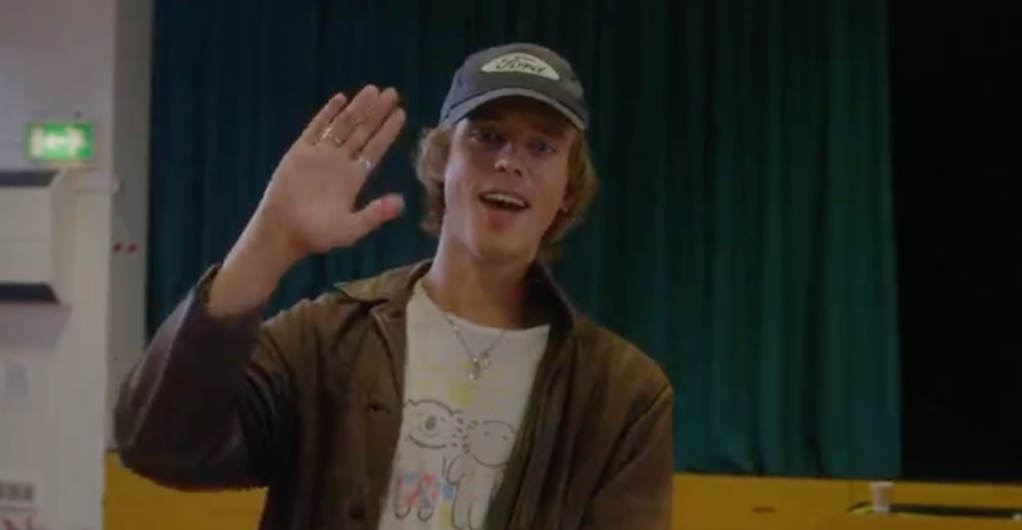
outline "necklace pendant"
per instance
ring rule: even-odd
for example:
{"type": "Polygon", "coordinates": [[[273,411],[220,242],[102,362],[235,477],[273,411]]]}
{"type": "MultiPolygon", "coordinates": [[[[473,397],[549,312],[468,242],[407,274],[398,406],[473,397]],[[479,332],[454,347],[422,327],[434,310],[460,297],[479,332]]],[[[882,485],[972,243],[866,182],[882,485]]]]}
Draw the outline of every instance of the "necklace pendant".
{"type": "Polygon", "coordinates": [[[469,379],[475,381],[479,379],[489,369],[491,364],[489,357],[484,355],[484,356],[473,358],[470,360],[470,364],[468,374],[469,379]]]}

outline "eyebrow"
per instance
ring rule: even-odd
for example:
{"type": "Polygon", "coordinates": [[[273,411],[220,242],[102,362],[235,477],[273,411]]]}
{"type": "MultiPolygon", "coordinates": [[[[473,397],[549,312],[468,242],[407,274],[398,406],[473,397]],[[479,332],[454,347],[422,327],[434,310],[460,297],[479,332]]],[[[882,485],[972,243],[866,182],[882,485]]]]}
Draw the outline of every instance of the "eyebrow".
{"type": "MultiPolygon", "coordinates": [[[[568,135],[569,125],[560,119],[549,117],[536,113],[527,113],[525,119],[528,124],[542,134],[557,138],[567,138],[568,135]]],[[[489,112],[485,113],[481,113],[477,116],[470,118],[470,122],[477,125],[497,125],[501,122],[500,115],[496,112],[489,112]]]]}
{"type": "Polygon", "coordinates": [[[560,138],[567,137],[568,126],[563,120],[551,118],[544,116],[531,116],[527,121],[534,127],[541,132],[548,135],[560,138]]]}

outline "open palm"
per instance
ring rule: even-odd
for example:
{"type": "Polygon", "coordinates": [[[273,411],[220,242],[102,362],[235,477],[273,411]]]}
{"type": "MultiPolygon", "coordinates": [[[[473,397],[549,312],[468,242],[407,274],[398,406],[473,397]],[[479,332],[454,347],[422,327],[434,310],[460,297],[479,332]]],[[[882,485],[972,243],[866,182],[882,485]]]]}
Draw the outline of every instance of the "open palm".
{"type": "Polygon", "coordinates": [[[400,215],[404,203],[399,196],[389,195],[376,199],[361,210],[355,211],[355,201],[369,174],[395,140],[404,124],[404,111],[398,107],[398,95],[393,89],[379,90],[373,86],[366,86],[348,105],[343,95],[334,96],[318,113],[281,160],[273,175],[260,204],[258,214],[276,230],[280,231],[290,246],[303,255],[325,252],[333,248],[349,246],[382,224],[400,215]]]}

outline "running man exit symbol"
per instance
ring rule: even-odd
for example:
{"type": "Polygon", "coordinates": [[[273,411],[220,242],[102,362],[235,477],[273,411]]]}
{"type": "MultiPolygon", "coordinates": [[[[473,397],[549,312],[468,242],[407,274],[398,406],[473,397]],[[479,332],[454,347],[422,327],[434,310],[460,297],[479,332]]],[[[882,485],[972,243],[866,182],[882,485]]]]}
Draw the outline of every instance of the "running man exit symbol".
{"type": "Polygon", "coordinates": [[[72,161],[82,161],[90,159],[94,154],[93,137],[93,124],[83,122],[44,122],[29,124],[27,128],[26,149],[27,157],[31,160],[49,162],[72,161]]]}

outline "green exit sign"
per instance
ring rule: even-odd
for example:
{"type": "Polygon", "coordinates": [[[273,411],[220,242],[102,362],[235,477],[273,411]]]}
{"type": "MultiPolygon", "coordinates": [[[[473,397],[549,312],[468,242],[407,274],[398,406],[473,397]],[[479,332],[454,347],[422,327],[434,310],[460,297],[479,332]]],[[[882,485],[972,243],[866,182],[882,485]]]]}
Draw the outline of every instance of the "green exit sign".
{"type": "Polygon", "coordinates": [[[28,124],[26,132],[26,153],[29,159],[44,162],[57,162],[84,161],[92,158],[94,151],[94,143],[93,124],[84,122],[42,122],[28,124]]]}

